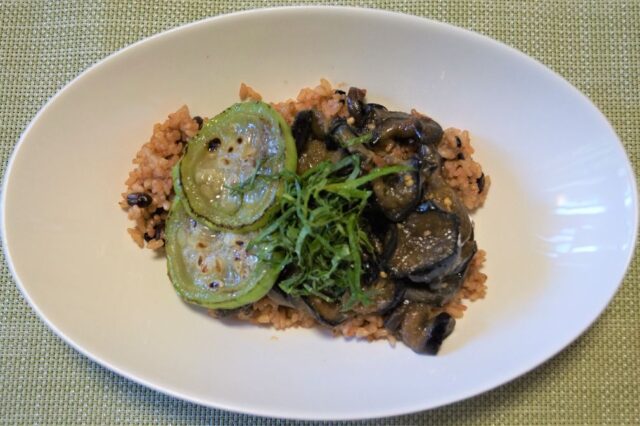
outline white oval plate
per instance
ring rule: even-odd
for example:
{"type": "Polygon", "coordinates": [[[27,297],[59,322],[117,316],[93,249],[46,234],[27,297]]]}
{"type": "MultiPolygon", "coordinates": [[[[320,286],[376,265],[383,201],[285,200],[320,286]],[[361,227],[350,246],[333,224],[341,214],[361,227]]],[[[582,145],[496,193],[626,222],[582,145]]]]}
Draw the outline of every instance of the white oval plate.
{"type": "Polygon", "coordinates": [[[637,202],[634,176],[622,147],[607,120],[583,95],[554,73],[522,53],[477,34],[437,22],[379,11],[343,8],[284,8],[233,14],[193,23],[137,43],[90,68],[54,97],[32,121],[15,150],[5,178],[2,205],[2,226],[8,263],[26,299],[45,322],[70,345],[107,368],[154,389],[200,404],[261,415],[309,419],[351,419],[394,415],[432,408],[481,393],[527,372],[564,348],[596,319],[616,291],[632,255],[637,225],[637,202]],[[493,182],[487,205],[475,216],[478,245],[487,251],[488,297],[472,305],[437,357],[418,356],[403,346],[332,339],[311,330],[276,331],[250,326],[227,326],[180,302],[166,277],[165,260],[135,246],[125,231],[130,223],[117,204],[133,156],[150,135],[152,125],[186,102],[194,113],[211,116],[237,100],[239,82],[251,83],[270,101],[295,96],[299,88],[316,84],[321,77],[367,88],[371,100],[406,110],[414,107],[436,118],[443,125],[470,129],[479,158],[493,182]]]}

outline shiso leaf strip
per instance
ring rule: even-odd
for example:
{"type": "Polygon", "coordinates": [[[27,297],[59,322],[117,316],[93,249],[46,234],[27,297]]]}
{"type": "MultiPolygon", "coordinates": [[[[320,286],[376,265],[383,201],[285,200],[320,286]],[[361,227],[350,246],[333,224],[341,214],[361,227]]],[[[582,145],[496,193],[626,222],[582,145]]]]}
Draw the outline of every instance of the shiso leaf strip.
{"type": "Polygon", "coordinates": [[[274,221],[260,231],[248,246],[262,261],[275,263],[283,272],[279,286],[285,293],[294,296],[316,296],[328,302],[341,301],[345,310],[357,303],[368,304],[370,299],[361,286],[362,266],[361,252],[366,251],[371,252],[372,246],[362,227],[362,214],[372,193],[364,185],[379,177],[408,170],[408,166],[390,166],[376,169],[363,175],[358,155],[350,155],[335,163],[323,162],[301,175],[289,172],[281,173],[285,183],[284,193],[279,200],[280,210],[274,221]]]}

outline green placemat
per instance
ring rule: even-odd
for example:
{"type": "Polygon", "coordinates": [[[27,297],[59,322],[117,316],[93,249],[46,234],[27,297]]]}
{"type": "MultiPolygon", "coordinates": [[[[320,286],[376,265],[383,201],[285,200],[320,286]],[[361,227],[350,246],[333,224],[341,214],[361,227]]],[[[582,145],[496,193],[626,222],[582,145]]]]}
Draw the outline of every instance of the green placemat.
{"type": "MultiPolygon", "coordinates": [[[[509,1],[505,0],[417,1],[385,0],[368,2],[343,1],[331,4],[357,5],[398,11],[448,22],[498,39],[527,53],[558,72],[591,98],[611,121],[637,169],[640,159],[640,0],[617,1],[509,1]]],[[[41,106],[63,86],[85,68],[114,51],[144,37],[200,18],[257,7],[296,4],[284,1],[148,1],[40,2],[26,1],[0,2],[0,151],[2,172],[21,132],[41,106]]],[[[293,422],[247,416],[193,405],[154,392],[111,373],[74,351],[49,331],[23,300],[2,258],[0,276],[0,423],[145,424],[157,423],[278,424],[293,422]]],[[[622,286],[609,308],[589,331],[558,356],[532,372],[500,388],[472,399],[428,412],[370,422],[378,424],[615,424],[640,424],[640,294],[637,256],[622,286]]]]}

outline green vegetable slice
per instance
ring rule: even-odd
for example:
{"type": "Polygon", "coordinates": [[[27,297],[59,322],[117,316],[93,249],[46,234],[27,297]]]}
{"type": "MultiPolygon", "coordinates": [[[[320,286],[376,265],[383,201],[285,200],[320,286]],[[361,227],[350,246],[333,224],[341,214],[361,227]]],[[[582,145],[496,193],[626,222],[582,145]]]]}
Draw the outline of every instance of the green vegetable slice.
{"type": "Polygon", "coordinates": [[[186,153],[181,162],[180,173],[182,188],[192,213],[205,219],[209,225],[219,228],[232,229],[238,232],[245,232],[263,227],[277,208],[276,201],[283,189],[283,183],[279,176],[283,170],[295,171],[297,160],[295,144],[289,127],[279,113],[263,102],[244,102],[233,105],[214,118],[206,121],[198,134],[189,142],[186,153]]]}
{"type": "Polygon", "coordinates": [[[174,201],[166,225],[166,250],[168,262],[168,273],[177,293],[187,302],[213,309],[233,309],[257,301],[265,295],[275,283],[280,271],[278,267],[259,259],[246,250],[254,234],[250,233],[242,234],[213,230],[191,217],[184,207],[183,202],[178,196],[174,201]]]}

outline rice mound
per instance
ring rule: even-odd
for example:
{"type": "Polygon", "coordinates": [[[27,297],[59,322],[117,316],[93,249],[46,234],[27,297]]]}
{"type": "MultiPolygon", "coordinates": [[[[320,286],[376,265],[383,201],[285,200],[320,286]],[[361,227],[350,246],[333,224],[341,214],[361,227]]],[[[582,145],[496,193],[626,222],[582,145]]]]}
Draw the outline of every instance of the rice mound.
{"type": "MultiPolygon", "coordinates": [[[[199,131],[200,117],[191,117],[188,106],[182,106],[162,123],[155,124],[150,140],[141,147],[133,161],[134,167],[125,183],[127,191],[122,194],[121,206],[136,225],[127,231],[138,246],[161,251],[164,245],[164,225],[174,194],[172,185],[171,170],[181,157],[184,145],[199,131]],[[126,198],[132,193],[146,193],[152,197],[149,206],[129,205],[126,198]]],[[[471,157],[474,152],[468,131],[448,127],[438,148],[439,153],[444,160],[443,175],[448,183],[458,194],[468,209],[472,211],[484,205],[491,183],[490,177],[483,174],[481,165],[471,157]]],[[[344,91],[335,89],[327,79],[321,79],[319,85],[313,88],[302,88],[296,98],[270,104],[291,124],[299,111],[316,108],[328,121],[337,116],[344,117],[348,116],[344,91]]],[[[267,296],[233,314],[236,319],[274,328],[279,330],[294,327],[316,327],[318,323],[307,314],[292,308],[278,305],[267,296]]],[[[478,250],[471,261],[463,286],[453,299],[440,309],[458,320],[467,309],[466,302],[485,298],[487,277],[481,270],[486,258],[485,250],[478,250]]],[[[331,329],[334,335],[349,338],[365,338],[369,340],[388,339],[393,345],[396,339],[384,326],[382,315],[370,314],[357,316],[331,329]]],[[[243,82],[238,92],[241,100],[262,100],[262,95],[243,82]]],[[[211,311],[212,316],[219,316],[215,311],[211,311]]]]}
{"type": "Polygon", "coordinates": [[[164,246],[164,224],[168,214],[174,194],[171,175],[171,169],[181,158],[184,146],[187,140],[195,135],[199,129],[198,122],[192,118],[187,106],[182,106],[168,117],[163,123],[154,124],[152,135],[149,141],[143,145],[132,162],[136,165],[125,182],[127,189],[122,195],[120,205],[127,213],[129,219],[135,222],[135,226],[126,230],[141,248],[145,246],[150,249],[158,249],[164,246]],[[149,206],[131,205],[127,202],[128,195],[137,193],[144,193],[152,197],[149,206]]]}

